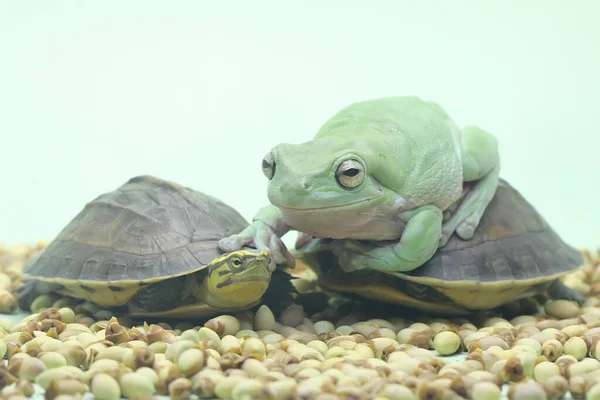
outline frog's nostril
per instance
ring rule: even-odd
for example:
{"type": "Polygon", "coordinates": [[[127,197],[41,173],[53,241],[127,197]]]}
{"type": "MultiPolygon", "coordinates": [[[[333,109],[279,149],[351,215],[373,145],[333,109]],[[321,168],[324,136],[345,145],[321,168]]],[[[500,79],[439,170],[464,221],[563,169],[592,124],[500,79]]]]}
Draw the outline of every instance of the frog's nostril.
{"type": "Polygon", "coordinates": [[[310,187],[310,183],[306,181],[304,181],[302,187],[303,185],[304,189],[309,189],[310,187]]]}

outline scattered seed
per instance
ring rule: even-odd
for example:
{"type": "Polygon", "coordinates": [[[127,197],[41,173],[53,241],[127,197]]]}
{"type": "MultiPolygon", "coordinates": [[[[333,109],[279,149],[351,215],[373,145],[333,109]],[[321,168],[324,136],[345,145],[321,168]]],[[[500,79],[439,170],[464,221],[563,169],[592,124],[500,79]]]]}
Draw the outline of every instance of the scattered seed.
{"type": "Polygon", "coordinates": [[[455,333],[450,331],[442,331],[435,336],[433,343],[434,348],[440,355],[445,356],[451,355],[455,353],[459,350],[461,344],[461,340],[459,336],[455,333]]]}

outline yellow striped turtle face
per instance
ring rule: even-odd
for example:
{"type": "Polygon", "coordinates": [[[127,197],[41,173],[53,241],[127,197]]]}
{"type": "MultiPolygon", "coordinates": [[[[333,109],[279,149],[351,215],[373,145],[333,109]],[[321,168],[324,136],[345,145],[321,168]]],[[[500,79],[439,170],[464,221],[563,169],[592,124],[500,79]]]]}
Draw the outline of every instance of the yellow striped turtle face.
{"type": "Polygon", "coordinates": [[[223,306],[244,306],[259,300],[268,288],[275,264],[267,251],[238,250],[227,254],[213,261],[209,267],[209,272],[207,285],[211,295],[223,306]]]}

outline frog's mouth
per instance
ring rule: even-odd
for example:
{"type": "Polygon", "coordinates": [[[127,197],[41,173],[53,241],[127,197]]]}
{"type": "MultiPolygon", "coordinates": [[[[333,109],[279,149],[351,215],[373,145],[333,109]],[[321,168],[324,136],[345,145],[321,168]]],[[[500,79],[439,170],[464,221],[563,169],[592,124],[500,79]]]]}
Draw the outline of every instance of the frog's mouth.
{"type": "Polygon", "coordinates": [[[339,209],[356,205],[369,202],[377,199],[378,197],[369,198],[360,200],[353,202],[342,204],[330,206],[316,207],[309,207],[305,208],[284,206],[280,204],[272,203],[277,207],[285,211],[317,211],[326,210],[339,209]]]}

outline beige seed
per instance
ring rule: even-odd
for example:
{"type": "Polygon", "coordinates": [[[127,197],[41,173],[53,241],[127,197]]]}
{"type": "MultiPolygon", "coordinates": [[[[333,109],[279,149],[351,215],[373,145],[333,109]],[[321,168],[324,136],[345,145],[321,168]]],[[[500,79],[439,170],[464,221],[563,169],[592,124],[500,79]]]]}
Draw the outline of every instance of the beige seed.
{"type": "Polygon", "coordinates": [[[558,300],[550,301],[545,305],[545,310],[547,314],[553,317],[559,319],[575,318],[578,314],[579,316],[580,308],[574,301],[562,300],[558,300]]]}
{"type": "Polygon", "coordinates": [[[578,337],[583,336],[588,329],[587,325],[581,324],[576,324],[578,325],[573,325],[567,326],[561,329],[561,331],[565,333],[567,336],[572,337],[578,337]]]}
{"type": "Polygon", "coordinates": [[[285,400],[295,398],[297,383],[294,379],[290,378],[286,378],[279,381],[272,382],[266,383],[266,391],[270,399],[277,400],[285,400]]]}
{"type": "Polygon", "coordinates": [[[236,386],[243,381],[249,379],[241,376],[232,375],[223,378],[219,380],[216,384],[214,388],[214,394],[218,397],[222,399],[231,398],[231,395],[234,388],[236,386]]]}
{"type": "Polygon", "coordinates": [[[7,352],[7,346],[6,342],[2,339],[0,339],[0,358],[4,358],[7,352]]]}
{"type": "MultiPolygon", "coordinates": [[[[232,316],[228,315],[221,315],[207,321],[204,325],[204,327],[212,330],[216,333],[221,337],[228,335],[235,335],[240,329],[240,323],[238,319],[232,316]]],[[[199,331],[199,337],[201,334],[199,329],[199,331]]]]}
{"type": "Polygon", "coordinates": [[[450,331],[443,331],[435,335],[433,343],[434,349],[442,356],[446,356],[451,355],[455,353],[459,350],[461,344],[461,340],[459,336],[455,333],[450,331]]]}
{"type": "Polygon", "coordinates": [[[212,341],[216,343],[219,343],[221,339],[220,338],[219,334],[213,330],[206,327],[201,327],[198,331],[198,337],[200,341],[207,342],[212,341]]]}
{"type": "Polygon", "coordinates": [[[142,368],[138,368],[135,372],[138,374],[144,375],[145,376],[152,382],[155,387],[158,383],[158,376],[157,372],[153,369],[149,367],[140,367],[142,368]]]}
{"type": "Polygon", "coordinates": [[[335,328],[334,324],[329,321],[323,320],[314,323],[313,328],[315,331],[317,335],[327,334],[334,331],[336,329],[335,328]]]}
{"type": "Polygon", "coordinates": [[[31,357],[26,357],[28,358],[23,359],[18,372],[18,377],[32,382],[42,373],[47,370],[46,365],[39,359],[31,357]]]}
{"type": "Polygon", "coordinates": [[[501,396],[501,389],[495,384],[491,382],[485,381],[481,382],[481,381],[473,384],[470,397],[473,400],[499,400],[501,396]]]}
{"type": "Polygon", "coordinates": [[[587,355],[588,351],[587,346],[585,342],[582,338],[578,337],[572,337],[566,341],[563,347],[564,354],[570,355],[580,361],[587,355]]]}
{"type": "Polygon", "coordinates": [[[192,390],[195,394],[201,398],[212,398],[216,395],[214,391],[216,386],[225,376],[221,370],[218,370],[206,368],[199,372],[191,378],[192,384],[192,390]]]}
{"type": "Polygon", "coordinates": [[[323,355],[327,352],[328,348],[327,344],[325,342],[318,340],[314,340],[308,343],[307,342],[307,347],[312,348],[318,351],[323,355]]]}
{"type": "Polygon", "coordinates": [[[586,358],[580,361],[573,363],[567,367],[569,376],[571,378],[575,376],[587,374],[593,371],[600,369],[600,360],[590,358],[586,358]]]}
{"type": "Polygon", "coordinates": [[[242,362],[241,368],[250,378],[254,378],[264,376],[268,374],[269,372],[268,368],[260,361],[253,358],[249,358],[242,362]]]}
{"type": "Polygon", "coordinates": [[[14,313],[17,308],[17,300],[13,294],[9,291],[5,289],[0,288],[0,312],[6,314],[10,314],[14,313]]]}
{"type": "Polygon", "coordinates": [[[558,366],[552,362],[548,361],[543,361],[534,366],[534,377],[536,381],[542,383],[546,382],[549,378],[553,376],[560,375],[560,370],[558,366]]]}
{"type": "Polygon", "coordinates": [[[600,383],[597,383],[591,387],[588,391],[586,395],[586,400],[600,400],[600,383]]]}
{"type": "Polygon", "coordinates": [[[254,317],[253,324],[255,330],[272,330],[275,324],[275,318],[272,312],[269,307],[263,304],[259,308],[256,313],[254,317]]]}
{"type": "Polygon", "coordinates": [[[91,381],[91,391],[95,397],[101,400],[117,400],[121,398],[121,388],[119,384],[114,377],[108,374],[100,372],[94,375],[91,381]]]}
{"type": "Polygon", "coordinates": [[[464,345],[467,346],[470,342],[492,335],[488,332],[482,331],[479,331],[468,334],[463,340],[464,345]]]}
{"type": "Polygon", "coordinates": [[[254,358],[258,360],[263,360],[266,355],[266,348],[265,344],[262,340],[258,338],[251,337],[243,340],[241,344],[241,351],[243,356],[250,357],[254,358]]]}
{"type": "Polygon", "coordinates": [[[230,353],[241,354],[241,346],[238,338],[232,335],[226,335],[222,337],[219,346],[219,350],[221,354],[230,353]]]}
{"type": "Polygon", "coordinates": [[[231,400],[251,400],[261,398],[265,395],[266,389],[263,383],[257,380],[251,379],[247,379],[238,383],[233,389],[231,393],[231,400]]]}
{"type": "Polygon", "coordinates": [[[235,335],[238,339],[242,339],[250,337],[258,338],[259,337],[258,333],[250,329],[245,329],[238,331],[235,335]]]}
{"type": "Polygon", "coordinates": [[[332,331],[331,331],[327,333],[334,332],[334,331],[342,335],[349,335],[353,332],[353,328],[351,326],[347,325],[340,325],[332,331]]]}
{"type": "Polygon", "coordinates": [[[600,340],[595,340],[590,347],[590,352],[589,350],[590,355],[596,359],[596,360],[600,360],[600,340]]]}
{"type": "Polygon", "coordinates": [[[176,364],[179,369],[184,375],[188,377],[193,375],[199,371],[204,367],[205,363],[205,357],[204,352],[199,349],[195,348],[189,348],[181,353],[177,359],[176,364]]]}
{"type": "Polygon", "coordinates": [[[510,386],[508,391],[507,396],[509,400],[547,400],[546,394],[540,385],[534,382],[526,382],[522,383],[516,383],[510,386]]]}
{"type": "Polygon", "coordinates": [[[135,372],[124,373],[120,378],[120,386],[123,397],[140,397],[151,396],[155,393],[155,389],[153,384],[150,379],[146,376],[135,372]]]}
{"type": "Polygon", "coordinates": [[[262,339],[265,343],[270,344],[274,344],[279,342],[285,339],[285,337],[280,334],[276,333],[272,333],[261,337],[263,338],[262,339]]]}
{"type": "Polygon", "coordinates": [[[359,322],[352,325],[353,331],[358,333],[366,337],[369,337],[374,331],[378,330],[379,326],[377,324],[366,322],[359,322]]]}
{"type": "Polygon", "coordinates": [[[533,339],[527,338],[522,338],[524,339],[517,340],[514,345],[524,345],[530,347],[535,350],[535,352],[539,355],[541,355],[542,351],[542,345],[537,341],[533,339]]]}
{"type": "Polygon", "coordinates": [[[168,348],[169,344],[164,342],[155,342],[148,345],[148,349],[154,353],[156,357],[156,354],[164,354],[168,348]]]}
{"type": "Polygon", "coordinates": [[[389,383],[384,386],[384,388],[377,394],[391,400],[416,400],[417,398],[413,392],[407,387],[403,385],[395,383],[389,383]]]}
{"type": "MultiPolygon", "coordinates": [[[[117,346],[108,347],[100,350],[96,356],[96,360],[106,359],[110,359],[115,361],[122,362],[124,355],[128,352],[132,352],[132,350],[124,347],[117,346]]],[[[66,356],[67,362],[69,361],[66,356]]]]}
{"type": "MultiPolygon", "coordinates": [[[[195,342],[187,340],[179,340],[169,345],[164,354],[166,359],[170,361],[175,362],[184,351],[190,349],[194,348],[198,348],[198,344],[195,342]]],[[[237,338],[232,336],[236,341],[237,343],[237,338]]]]}
{"type": "Polygon", "coordinates": [[[36,297],[31,304],[30,310],[34,313],[38,313],[47,308],[50,308],[56,299],[56,297],[51,295],[42,295],[37,297],[36,297]]]}

